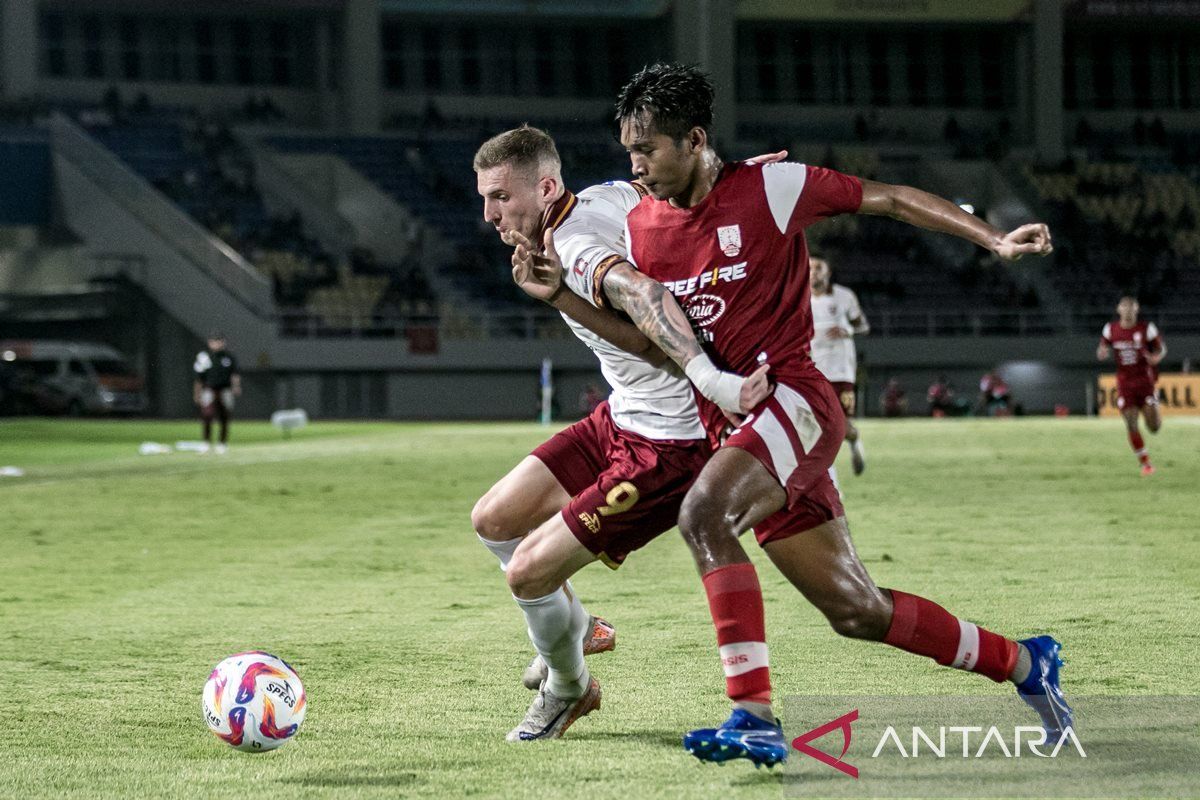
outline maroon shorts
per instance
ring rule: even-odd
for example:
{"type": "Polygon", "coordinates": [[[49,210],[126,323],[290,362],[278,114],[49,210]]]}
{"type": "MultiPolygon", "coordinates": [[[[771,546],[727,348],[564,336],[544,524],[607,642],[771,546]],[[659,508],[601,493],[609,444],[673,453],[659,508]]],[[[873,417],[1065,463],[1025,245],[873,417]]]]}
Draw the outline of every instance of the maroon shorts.
{"type": "Polygon", "coordinates": [[[1158,405],[1158,399],[1155,384],[1148,380],[1143,380],[1124,382],[1117,380],[1117,405],[1118,409],[1153,407],[1158,405]]]}
{"type": "Polygon", "coordinates": [[[724,445],[744,449],[762,463],[787,491],[787,505],[754,528],[759,545],[787,538],[844,515],[844,511],[829,472],[843,440],[845,429],[845,417],[833,387],[823,377],[777,384],[774,393],[748,416],[745,422],[729,436],[724,445]]]}
{"type": "Polygon", "coordinates": [[[587,417],[559,433],[532,451],[573,497],[561,513],[568,527],[586,548],[614,570],[627,555],[676,525],[683,498],[712,453],[706,440],[653,440],[615,426],[607,402],[603,402],[587,417]]]}
{"type": "Polygon", "coordinates": [[[831,383],[836,393],[841,406],[847,418],[851,418],[854,416],[856,407],[856,384],[852,382],[836,381],[831,383]]]}

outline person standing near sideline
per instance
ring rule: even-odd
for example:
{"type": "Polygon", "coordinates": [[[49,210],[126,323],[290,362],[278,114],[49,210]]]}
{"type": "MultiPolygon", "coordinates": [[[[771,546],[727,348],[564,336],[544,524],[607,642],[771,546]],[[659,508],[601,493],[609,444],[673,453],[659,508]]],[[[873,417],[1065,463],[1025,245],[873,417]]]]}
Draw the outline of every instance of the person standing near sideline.
{"type": "Polygon", "coordinates": [[[212,447],[212,423],[215,417],[220,423],[219,438],[214,450],[217,454],[227,453],[229,423],[235,400],[241,393],[241,378],[236,358],[227,348],[225,334],[214,330],[207,338],[207,347],[197,354],[193,367],[195,377],[193,391],[194,402],[200,407],[202,423],[202,436],[205,444],[204,453],[212,447]]]}
{"type": "MultiPolygon", "coordinates": [[[[857,361],[854,336],[868,334],[870,329],[856,294],[847,287],[832,282],[832,274],[829,260],[822,256],[809,255],[811,294],[811,307],[814,331],[811,347],[811,356],[818,369],[834,387],[845,416],[845,439],[850,445],[854,475],[861,475],[865,468],[865,457],[859,432],[853,422],[856,406],[857,361]]],[[[832,475],[836,485],[836,467],[830,467],[832,475]]]]}

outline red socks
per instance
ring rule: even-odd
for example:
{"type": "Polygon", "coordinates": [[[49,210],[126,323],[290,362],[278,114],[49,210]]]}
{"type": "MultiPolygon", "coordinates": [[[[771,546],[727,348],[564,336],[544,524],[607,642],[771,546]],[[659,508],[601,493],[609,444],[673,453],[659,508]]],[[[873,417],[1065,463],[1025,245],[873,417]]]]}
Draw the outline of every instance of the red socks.
{"type": "Polygon", "coordinates": [[[726,677],[727,693],[731,700],[769,704],[771,691],[770,686],[762,593],[754,566],[750,563],[740,563],[718,568],[704,575],[702,579],[716,630],[720,654],[726,677]]]}
{"type": "Polygon", "coordinates": [[[1139,432],[1135,430],[1130,430],[1128,436],[1131,447],[1141,463],[1144,464],[1148,463],[1148,454],[1145,447],[1143,438],[1139,432]]]}
{"type": "Polygon", "coordinates": [[[1016,642],[953,616],[939,605],[923,598],[892,589],[891,593],[894,609],[892,622],[883,642],[906,651],[932,658],[939,664],[982,674],[998,682],[1007,681],[1016,663],[1018,648],[1016,642]]]}

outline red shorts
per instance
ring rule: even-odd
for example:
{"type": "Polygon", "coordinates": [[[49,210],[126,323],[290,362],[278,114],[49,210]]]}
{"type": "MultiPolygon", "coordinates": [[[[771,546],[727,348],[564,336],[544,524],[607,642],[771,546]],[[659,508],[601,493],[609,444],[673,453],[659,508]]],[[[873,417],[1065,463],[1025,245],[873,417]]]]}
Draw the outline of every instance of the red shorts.
{"type": "Polygon", "coordinates": [[[607,402],[603,402],[587,417],[559,433],[531,453],[545,464],[554,476],[573,497],[561,513],[568,527],[586,548],[614,570],[629,554],[676,525],[683,498],[712,454],[706,440],[653,440],[615,426],[607,402]]]}
{"type": "Polygon", "coordinates": [[[856,386],[855,382],[835,381],[831,383],[836,393],[842,408],[847,418],[853,417],[855,413],[856,403],[856,386]]]}
{"type": "Polygon", "coordinates": [[[844,515],[838,492],[828,472],[840,448],[845,432],[845,418],[833,386],[822,378],[791,381],[791,385],[777,384],[774,394],[747,416],[747,420],[723,444],[744,449],[762,463],[787,491],[787,505],[754,527],[759,545],[787,538],[844,515]]]}
{"type": "Polygon", "coordinates": [[[1117,405],[1118,409],[1153,407],[1158,405],[1158,399],[1155,384],[1148,380],[1127,382],[1117,381],[1117,405]]]}

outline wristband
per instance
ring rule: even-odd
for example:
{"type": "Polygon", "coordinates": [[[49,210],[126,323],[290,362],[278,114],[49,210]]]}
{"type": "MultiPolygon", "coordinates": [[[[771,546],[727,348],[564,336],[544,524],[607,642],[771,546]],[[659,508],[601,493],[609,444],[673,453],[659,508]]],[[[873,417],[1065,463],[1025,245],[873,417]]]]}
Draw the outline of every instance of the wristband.
{"type": "Polygon", "coordinates": [[[707,355],[702,353],[689,361],[685,368],[685,373],[701,394],[724,410],[741,414],[740,401],[741,388],[745,381],[744,377],[718,370],[707,355]]]}

